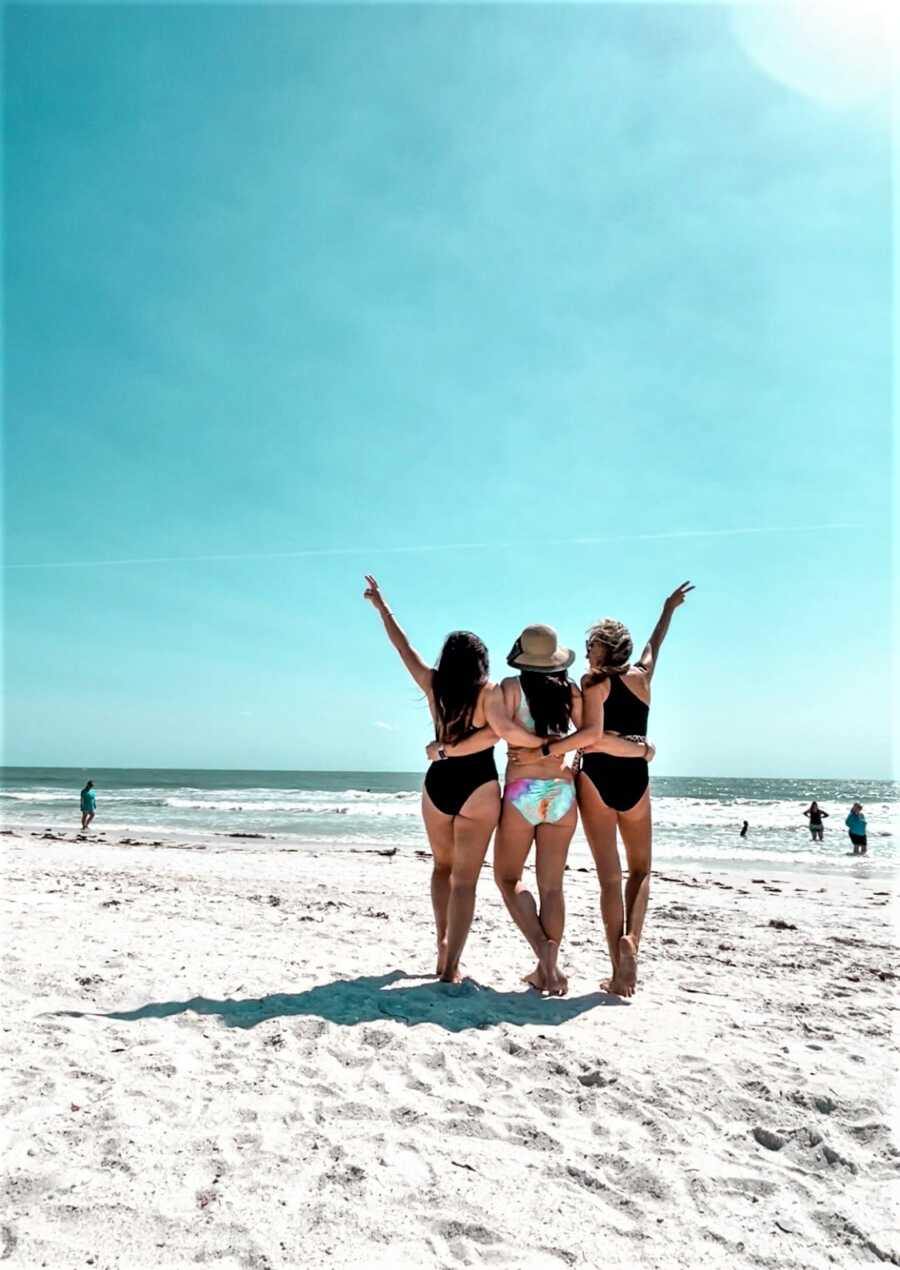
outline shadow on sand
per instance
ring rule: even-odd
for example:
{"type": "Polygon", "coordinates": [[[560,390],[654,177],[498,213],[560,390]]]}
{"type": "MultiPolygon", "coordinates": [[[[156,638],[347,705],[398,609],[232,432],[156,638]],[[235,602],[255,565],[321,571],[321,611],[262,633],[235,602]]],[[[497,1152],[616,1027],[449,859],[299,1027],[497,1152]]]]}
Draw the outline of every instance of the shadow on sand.
{"type": "Polygon", "coordinates": [[[95,1012],[85,1011],[54,1012],[65,1017],[96,1017],[127,1021],[165,1018],[188,1012],[203,1015],[219,1015],[228,1027],[250,1028],[274,1018],[313,1016],[344,1026],[389,1019],[409,1025],[433,1023],[453,1033],[472,1028],[484,1029],[498,1024],[559,1026],[596,1007],[628,1004],[619,998],[600,991],[579,997],[543,998],[536,991],[499,992],[469,980],[455,986],[430,980],[399,988],[401,982],[420,979],[397,970],[384,975],[336,981],[294,994],[276,994],[245,1000],[216,1000],[198,996],[186,1001],[150,1003],[130,1011],[95,1012]]]}

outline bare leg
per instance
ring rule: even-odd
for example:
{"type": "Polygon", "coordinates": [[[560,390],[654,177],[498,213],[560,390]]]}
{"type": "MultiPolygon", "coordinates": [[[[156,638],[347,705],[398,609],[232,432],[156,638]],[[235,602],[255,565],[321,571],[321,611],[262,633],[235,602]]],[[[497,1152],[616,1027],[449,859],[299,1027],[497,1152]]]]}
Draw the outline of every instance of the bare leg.
{"type": "Polygon", "coordinates": [[[540,924],[546,936],[543,956],[540,961],[545,991],[553,995],[564,995],[568,989],[568,982],[558,969],[557,960],[565,925],[565,909],[563,891],[563,878],[568,850],[577,822],[577,813],[574,804],[571,811],[561,820],[553,824],[540,824],[536,830],[536,877],[540,899],[540,924]]]}
{"type": "Polygon", "coordinates": [[[453,818],[453,849],[447,922],[445,958],[441,978],[448,982],[459,982],[461,978],[459,963],[474,915],[476,887],[489,842],[498,822],[500,811],[499,783],[492,781],[481,786],[472,793],[457,816],[453,818]]]}
{"type": "Polygon", "coordinates": [[[603,989],[621,995],[630,995],[618,978],[619,954],[620,941],[625,932],[625,911],[622,889],[622,874],[616,839],[617,813],[603,802],[595,787],[588,777],[581,775],[578,779],[578,795],[582,821],[594,861],[600,888],[600,907],[612,968],[611,977],[600,984],[603,989]]]}
{"type": "Polygon", "coordinates": [[[453,856],[453,818],[439,811],[423,789],[422,800],[422,814],[433,857],[433,867],[431,879],[431,896],[436,930],[437,950],[436,975],[443,975],[446,961],[448,913],[453,856]]]}
{"type": "MultiPolygon", "coordinates": [[[[539,960],[546,955],[545,945],[548,938],[541,925],[535,900],[522,881],[524,866],[535,835],[535,829],[510,803],[504,802],[494,846],[494,875],[507,909],[539,960]]],[[[526,980],[536,987],[543,987],[543,977],[536,972],[526,980]]]]}
{"type": "Polygon", "coordinates": [[[628,875],[625,888],[625,933],[619,943],[619,979],[633,993],[637,980],[637,956],[650,893],[652,826],[650,792],[648,788],[637,804],[628,811],[619,813],[619,825],[628,864],[628,875]]]}

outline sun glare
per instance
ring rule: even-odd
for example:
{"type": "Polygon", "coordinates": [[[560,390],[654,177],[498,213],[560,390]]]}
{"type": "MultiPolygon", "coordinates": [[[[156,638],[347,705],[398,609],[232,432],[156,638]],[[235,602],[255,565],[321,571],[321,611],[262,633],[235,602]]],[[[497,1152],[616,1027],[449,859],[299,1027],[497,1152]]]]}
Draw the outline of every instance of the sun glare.
{"type": "Polygon", "coordinates": [[[743,4],[732,10],[735,32],[751,60],[771,77],[808,96],[837,105],[863,101],[886,90],[896,72],[900,24],[898,0],[781,0],[773,4],[743,4]]]}

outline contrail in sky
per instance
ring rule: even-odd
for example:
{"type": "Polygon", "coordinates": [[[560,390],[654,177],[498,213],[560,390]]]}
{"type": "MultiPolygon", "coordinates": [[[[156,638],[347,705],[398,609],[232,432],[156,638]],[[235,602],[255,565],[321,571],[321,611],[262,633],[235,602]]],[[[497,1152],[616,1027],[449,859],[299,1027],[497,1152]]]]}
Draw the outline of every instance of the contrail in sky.
{"type": "MultiPolygon", "coordinates": [[[[152,565],[275,559],[296,559],[356,556],[372,558],[387,555],[431,553],[474,550],[499,550],[521,548],[521,542],[493,542],[422,544],[410,546],[313,548],[281,552],[261,552],[96,560],[58,561],[3,564],[5,570],[54,569],[152,565]]],[[[864,529],[864,523],[836,523],[772,527],[752,527],[673,530],[643,533],[612,534],[561,539],[544,539],[533,545],[560,547],[622,542],[758,535],[769,535],[864,529]]]]}

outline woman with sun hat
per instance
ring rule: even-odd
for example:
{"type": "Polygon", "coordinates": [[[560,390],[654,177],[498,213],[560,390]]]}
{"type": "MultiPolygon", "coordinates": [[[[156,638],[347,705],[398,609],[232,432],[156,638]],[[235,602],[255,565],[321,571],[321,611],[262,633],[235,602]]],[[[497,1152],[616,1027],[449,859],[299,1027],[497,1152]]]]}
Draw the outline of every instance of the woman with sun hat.
{"type": "Polygon", "coordinates": [[[629,757],[643,750],[622,738],[604,738],[601,727],[581,732],[582,696],[567,674],[576,654],[560,645],[555,629],[538,623],[524,628],[506,660],[519,674],[505,679],[486,698],[486,718],[494,733],[510,741],[502,810],[494,847],[494,874],[506,906],[537,957],[537,968],[525,979],[534,987],[556,996],[567,992],[567,982],[556,964],[565,923],[562,883],[568,850],[577,822],[574,776],[564,761],[566,752],[581,744],[597,744],[629,757]],[[524,866],[533,843],[536,847],[536,876],[539,905],[523,882],[524,866]],[[535,746],[521,749],[518,737],[523,728],[535,738],[535,746]]]}

